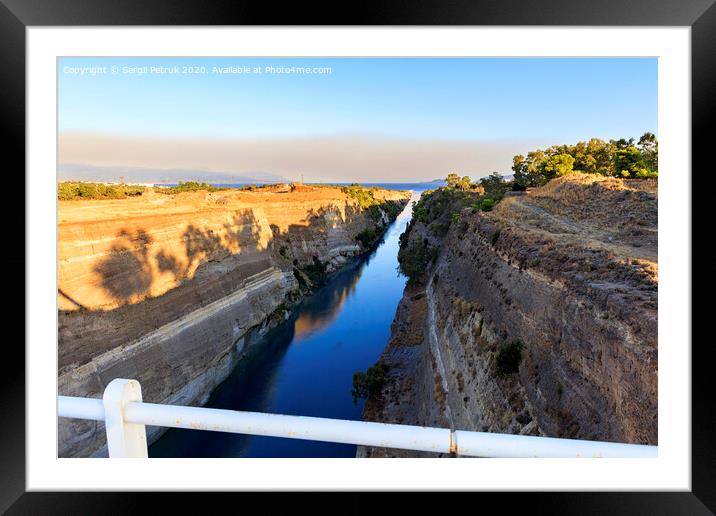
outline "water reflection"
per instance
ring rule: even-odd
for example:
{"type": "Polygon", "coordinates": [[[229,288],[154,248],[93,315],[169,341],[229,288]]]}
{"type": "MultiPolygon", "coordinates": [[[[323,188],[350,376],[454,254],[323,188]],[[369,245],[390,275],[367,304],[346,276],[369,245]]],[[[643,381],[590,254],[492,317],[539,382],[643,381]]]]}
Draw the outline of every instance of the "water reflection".
{"type": "Polygon", "coordinates": [[[295,337],[298,338],[328,325],[336,318],[341,311],[348,297],[354,292],[363,269],[366,263],[361,263],[355,272],[351,271],[347,284],[341,284],[336,286],[336,288],[325,288],[317,294],[323,298],[320,307],[315,307],[315,310],[305,310],[301,309],[298,316],[293,324],[295,337]]]}

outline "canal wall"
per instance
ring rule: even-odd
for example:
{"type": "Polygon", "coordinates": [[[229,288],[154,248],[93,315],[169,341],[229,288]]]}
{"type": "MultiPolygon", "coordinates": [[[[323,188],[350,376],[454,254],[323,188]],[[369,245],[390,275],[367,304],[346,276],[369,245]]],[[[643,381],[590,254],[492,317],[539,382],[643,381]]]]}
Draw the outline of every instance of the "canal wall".
{"type": "MultiPolygon", "coordinates": [[[[388,379],[380,395],[366,401],[364,420],[446,427],[456,429],[657,445],[657,300],[658,296],[657,233],[657,184],[578,174],[558,179],[525,195],[505,197],[492,212],[464,208],[447,228],[436,228],[428,216],[412,222],[403,238],[402,254],[422,242],[435,248],[434,259],[426,263],[425,274],[407,286],[394,320],[392,336],[379,361],[389,367],[388,379]],[[518,356],[510,365],[509,354],[518,356]]],[[[414,456],[406,452],[374,448],[359,448],[358,456],[414,456]]],[[[440,192],[421,207],[428,211],[441,203],[440,192]]]]}
{"type": "MultiPolygon", "coordinates": [[[[357,256],[366,252],[409,200],[409,192],[371,190],[368,197],[354,189],[300,186],[292,188],[280,186],[252,191],[205,191],[168,195],[150,190],[137,199],[58,202],[58,394],[100,398],[106,385],[116,377],[137,379],[142,385],[145,402],[202,405],[253,344],[272,327],[288,317],[291,306],[320,286],[323,281],[357,256]]],[[[59,455],[63,457],[103,456],[107,455],[102,422],[59,419],[59,455]]],[[[150,444],[163,432],[161,428],[147,427],[150,444]]]]}

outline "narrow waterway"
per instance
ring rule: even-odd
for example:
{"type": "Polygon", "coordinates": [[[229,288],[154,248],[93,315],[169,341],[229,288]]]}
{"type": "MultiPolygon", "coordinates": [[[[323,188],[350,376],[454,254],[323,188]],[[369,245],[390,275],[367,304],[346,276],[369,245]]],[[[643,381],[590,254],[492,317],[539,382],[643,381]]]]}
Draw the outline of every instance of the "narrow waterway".
{"type": "MultiPolygon", "coordinates": [[[[353,372],[365,370],[376,362],[390,337],[390,327],[406,281],[397,271],[399,238],[411,216],[412,201],[388,229],[381,243],[371,255],[348,267],[332,278],[331,282],[297,307],[290,318],[269,332],[238,365],[229,377],[215,390],[206,406],[214,408],[359,420],[362,414],[363,400],[354,403],[351,394],[353,372]]],[[[354,457],[356,446],[350,445],[180,429],[171,429],[149,448],[149,457],[354,457]]]]}

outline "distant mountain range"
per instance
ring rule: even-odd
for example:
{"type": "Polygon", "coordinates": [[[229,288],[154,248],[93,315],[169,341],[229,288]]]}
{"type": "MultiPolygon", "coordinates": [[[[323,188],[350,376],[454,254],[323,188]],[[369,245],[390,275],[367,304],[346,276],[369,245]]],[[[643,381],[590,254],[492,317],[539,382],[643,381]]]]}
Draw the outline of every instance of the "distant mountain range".
{"type": "MultiPolygon", "coordinates": [[[[74,164],[59,164],[57,170],[58,181],[77,181],[123,183],[162,184],[174,185],[181,181],[197,181],[223,185],[235,185],[277,183],[289,183],[293,180],[279,175],[263,172],[257,172],[249,174],[237,174],[229,172],[216,172],[187,169],[158,169],[135,167],[121,167],[74,164]]],[[[445,179],[435,179],[430,181],[418,182],[379,183],[383,185],[387,185],[411,187],[415,185],[424,185],[426,189],[430,185],[441,186],[445,185],[445,179]]],[[[332,184],[342,184],[347,185],[352,183],[325,182],[332,184]]],[[[362,184],[379,184],[357,181],[362,184]]]]}
{"type": "Polygon", "coordinates": [[[59,164],[57,170],[58,181],[84,181],[137,183],[154,184],[175,184],[181,181],[196,181],[212,183],[237,183],[241,184],[290,182],[291,181],[281,176],[269,173],[259,172],[248,174],[236,174],[229,172],[214,172],[198,170],[180,169],[156,169],[133,167],[118,167],[72,164],[59,164]]]}

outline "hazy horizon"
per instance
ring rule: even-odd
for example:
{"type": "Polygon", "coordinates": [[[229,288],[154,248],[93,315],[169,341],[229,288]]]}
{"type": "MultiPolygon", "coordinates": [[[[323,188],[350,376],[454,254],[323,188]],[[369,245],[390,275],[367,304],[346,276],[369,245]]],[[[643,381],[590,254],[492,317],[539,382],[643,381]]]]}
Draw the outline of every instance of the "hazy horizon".
{"type": "Polygon", "coordinates": [[[657,134],[657,60],[652,58],[310,58],[61,58],[58,67],[58,170],[91,176],[93,171],[128,171],[142,175],[141,182],[161,182],[167,172],[231,178],[269,177],[312,182],[419,182],[432,180],[454,172],[477,179],[493,172],[509,175],[513,155],[556,144],[571,144],[581,140],[639,137],[645,130],[657,134]],[[312,73],[284,73],[285,66],[312,69],[312,73]],[[173,67],[191,66],[203,73],[177,73],[173,67]]]}
{"type": "Polygon", "coordinates": [[[58,171],[73,171],[75,176],[59,173],[63,179],[92,179],[93,170],[103,172],[94,179],[111,180],[105,175],[115,169],[117,178],[141,173],[134,182],[167,182],[163,179],[181,176],[181,180],[197,179],[216,182],[249,181],[272,182],[284,180],[309,182],[423,182],[445,177],[449,171],[458,171],[475,179],[497,171],[508,175],[513,155],[545,144],[540,142],[421,141],[392,138],[342,137],[269,140],[216,140],[170,139],[68,134],[59,136],[58,171]]]}

